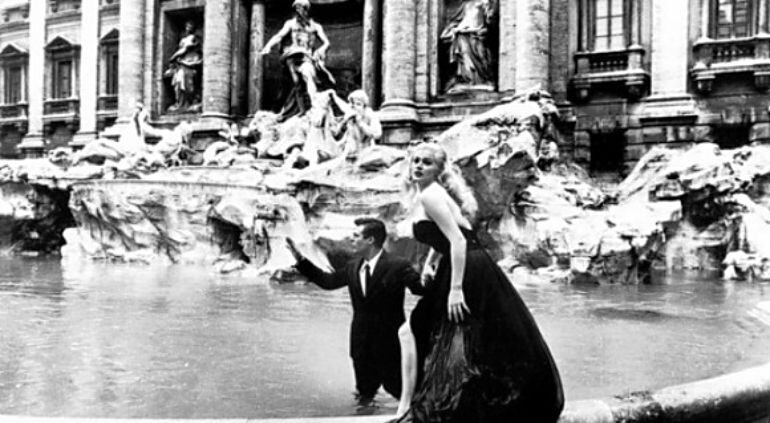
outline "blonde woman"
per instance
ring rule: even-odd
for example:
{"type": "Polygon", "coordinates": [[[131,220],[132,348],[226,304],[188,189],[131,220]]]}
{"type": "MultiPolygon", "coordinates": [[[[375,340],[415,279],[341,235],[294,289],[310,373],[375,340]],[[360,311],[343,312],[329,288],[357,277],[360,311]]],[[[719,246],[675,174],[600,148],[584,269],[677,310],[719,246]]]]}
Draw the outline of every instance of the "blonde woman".
{"type": "Polygon", "coordinates": [[[560,378],[548,348],[531,314],[506,276],[477,241],[471,226],[477,207],[473,194],[451,165],[444,150],[438,144],[427,143],[417,146],[411,155],[408,184],[415,201],[413,235],[419,241],[432,247],[423,272],[426,292],[411,314],[409,323],[401,328],[403,389],[396,422],[534,422],[543,423],[556,422],[563,407],[563,396],[560,378]],[[437,260],[434,273],[432,263],[437,260]]]}

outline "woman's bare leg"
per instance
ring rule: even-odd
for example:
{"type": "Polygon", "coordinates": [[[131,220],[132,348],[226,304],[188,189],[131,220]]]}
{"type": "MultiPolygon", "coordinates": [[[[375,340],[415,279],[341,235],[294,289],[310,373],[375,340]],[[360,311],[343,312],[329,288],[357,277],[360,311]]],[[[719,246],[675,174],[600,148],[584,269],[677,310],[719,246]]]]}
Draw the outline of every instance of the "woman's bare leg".
{"type": "Polygon", "coordinates": [[[402,380],[402,390],[398,408],[396,414],[397,418],[403,415],[408,411],[415,388],[417,376],[417,354],[415,341],[408,322],[405,322],[399,329],[398,333],[399,337],[401,350],[402,380]]]}

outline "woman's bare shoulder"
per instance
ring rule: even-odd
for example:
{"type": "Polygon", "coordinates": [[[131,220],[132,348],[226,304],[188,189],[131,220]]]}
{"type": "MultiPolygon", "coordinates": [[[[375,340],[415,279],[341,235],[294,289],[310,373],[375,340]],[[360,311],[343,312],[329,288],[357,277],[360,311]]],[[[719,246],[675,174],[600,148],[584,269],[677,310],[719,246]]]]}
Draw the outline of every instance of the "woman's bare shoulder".
{"type": "Polygon", "coordinates": [[[432,208],[438,205],[445,205],[451,208],[451,203],[454,201],[444,187],[437,183],[435,183],[420,192],[420,202],[425,206],[432,208]]]}

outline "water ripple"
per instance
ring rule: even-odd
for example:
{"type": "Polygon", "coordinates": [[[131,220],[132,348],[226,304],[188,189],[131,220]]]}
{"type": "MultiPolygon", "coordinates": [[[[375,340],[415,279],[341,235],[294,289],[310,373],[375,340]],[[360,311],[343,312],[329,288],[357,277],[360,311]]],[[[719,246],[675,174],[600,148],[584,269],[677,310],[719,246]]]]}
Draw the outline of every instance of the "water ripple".
{"type": "MultiPolygon", "coordinates": [[[[351,313],[347,290],[324,291],[311,284],[275,284],[236,275],[221,277],[207,270],[190,266],[154,267],[87,263],[71,268],[46,259],[20,262],[0,258],[0,413],[81,417],[224,418],[340,415],[354,412],[350,394],[354,384],[347,346],[351,313]]],[[[679,278],[660,285],[585,287],[528,283],[515,285],[537,320],[562,373],[568,397],[572,400],[681,383],[757,364],[766,359],[770,333],[765,317],[770,317],[768,284],[728,284],[716,281],[679,278]]],[[[407,295],[406,309],[413,307],[417,299],[407,295]]]]}

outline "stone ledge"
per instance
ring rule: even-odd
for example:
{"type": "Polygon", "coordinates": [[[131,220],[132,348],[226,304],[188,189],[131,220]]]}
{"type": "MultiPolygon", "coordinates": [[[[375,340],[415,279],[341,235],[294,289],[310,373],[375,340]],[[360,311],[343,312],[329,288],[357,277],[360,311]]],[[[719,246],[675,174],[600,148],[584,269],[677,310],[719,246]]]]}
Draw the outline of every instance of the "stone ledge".
{"type": "MultiPolygon", "coordinates": [[[[734,423],[770,423],[770,363],[764,365],[709,379],[663,388],[657,391],[634,393],[626,396],[592,400],[568,402],[558,423],[640,423],[653,421],[687,423],[729,422],[734,423]]],[[[261,423],[379,423],[389,420],[387,414],[362,417],[294,418],[284,419],[205,419],[201,420],[185,419],[87,419],[91,423],[170,423],[174,422],[261,423]]],[[[49,418],[0,415],[0,423],[69,423],[82,422],[83,418],[49,418]]]]}

